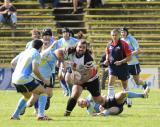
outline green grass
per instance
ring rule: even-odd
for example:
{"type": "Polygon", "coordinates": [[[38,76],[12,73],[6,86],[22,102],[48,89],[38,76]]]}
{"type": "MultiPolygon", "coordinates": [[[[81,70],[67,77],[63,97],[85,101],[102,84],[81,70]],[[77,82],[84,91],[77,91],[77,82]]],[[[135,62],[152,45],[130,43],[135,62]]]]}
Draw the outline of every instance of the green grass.
{"type": "MultiPolygon", "coordinates": [[[[71,115],[71,117],[64,117],[63,114],[65,110],[66,104],[68,97],[64,97],[62,93],[62,90],[58,89],[54,89],[54,95],[51,101],[51,105],[50,109],[45,113],[52,118],[53,118],[53,121],[43,122],[45,121],[37,121],[35,116],[33,114],[33,108],[27,109],[25,115],[21,117],[21,121],[14,121],[10,120],[10,117],[14,110],[19,98],[20,98],[20,94],[18,94],[14,91],[0,91],[0,127],[158,127],[160,124],[160,90],[151,90],[150,95],[148,99],[134,99],[132,108],[127,108],[127,106],[124,106],[124,111],[121,115],[117,116],[101,117],[94,117],[88,116],[88,115],[85,110],[80,108],[76,106],[71,115]]],[[[82,96],[86,96],[88,93],[84,90],[82,96]]],[[[103,91],[104,94],[107,91],[103,91]]]]}

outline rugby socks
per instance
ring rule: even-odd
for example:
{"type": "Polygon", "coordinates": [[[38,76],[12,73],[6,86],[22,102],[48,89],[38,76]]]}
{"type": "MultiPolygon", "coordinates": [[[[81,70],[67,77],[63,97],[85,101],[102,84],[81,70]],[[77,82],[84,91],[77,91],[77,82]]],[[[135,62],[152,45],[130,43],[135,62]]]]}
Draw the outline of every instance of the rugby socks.
{"type": "Polygon", "coordinates": [[[43,94],[39,96],[38,103],[38,117],[44,117],[44,113],[47,100],[47,95],[45,94],[43,94]]]}
{"type": "Polygon", "coordinates": [[[123,90],[127,92],[127,96],[126,103],[129,108],[132,107],[132,102],[130,98],[129,99],[128,94],[129,88],[128,87],[123,90]]]}
{"type": "Polygon", "coordinates": [[[34,105],[34,108],[37,109],[38,109],[38,100],[37,100],[34,105]]]}
{"type": "Polygon", "coordinates": [[[62,88],[64,91],[65,96],[69,96],[68,86],[67,85],[64,79],[63,78],[60,82],[60,84],[62,88]]]}
{"type": "Polygon", "coordinates": [[[71,96],[72,90],[72,85],[67,84],[68,92],[69,96],[71,96]]]}
{"type": "Polygon", "coordinates": [[[144,90],[146,89],[148,85],[147,84],[145,81],[144,84],[142,86],[144,90]]]}
{"type": "Polygon", "coordinates": [[[77,99],[71,98],[69,98],[67,105],[66,111],[64,115],[67,116],[69,116],[71,112],[74,108],[77,102],[77,99]]]}
{"type": "Polygon", "coordinates": [[[69,98],[67,105],[67,111],[72,111],[74,108],[77,102],[77,100],[73,98],[69,98]]]}
{"type": "Polygon", "coordinates": [[[22,110],[24,110],[24,109],[26,106],[27,100],[25,100],[22,96],[19,101],[15,111],[12,116],[14,118],[19,118],[19,116],[22,110]]]}
{"type": "Polygon", "coordinates": [[[50,101],[51,97],[47,97],[47,102],[46,103],[45,110],[48,110],[50,106],[50,101]]]}
{"type": "Polygon", "coordinates": [[[114,98],[114,93],[115,95],[114,90],[114,86],[110,85],[108,87],[108,97],[110,98],[114,98]]]}
{"type": "Polygon", "coordinates": [[[62,84],[66,84],[65,80],[63,78],[61,81],[62,84]]]}
{"type": "Polygon", "coordinates": [[[128,91],[126,96],[129,98],[144,98],[144,94],[139,93],[131,92],[128,91]]]}

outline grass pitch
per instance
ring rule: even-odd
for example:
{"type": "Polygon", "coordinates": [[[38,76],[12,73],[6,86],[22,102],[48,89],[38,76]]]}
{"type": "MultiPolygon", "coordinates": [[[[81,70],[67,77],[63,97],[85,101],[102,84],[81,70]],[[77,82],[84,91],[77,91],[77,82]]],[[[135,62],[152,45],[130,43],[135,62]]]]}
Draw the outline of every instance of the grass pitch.
{"type": "MultiPolygon", "coordinates": [[[[50,110],[46,111],[46,115],[50,116],[54,120],[52,121],[37,121],[35,116],[33,113],[33,108],[28,108],[23,116],[21,116],[21,120],[17,121],[10,120],[11,115],[13,112],[21,95],[16,93],[15,91],[0,91],[0,127],[159,127],[160,125],[160,90],[156,89],[151,89],[151,91],[148,99],[132,99],[133,104],[132,108],[128,108],[125,104],[123,113],[118,116],[100,117],[96,117],[88,116],[85,109],[79,108],[81,107],[76,106],[72,113],[70,117],[65,117],[63,116],[68,98],[69,97],[64,97],[61,89],[55,89],[54,91],[54,95],[51,100],[51,105],[50,110]]],[[[82,97],[83,96],[84,97],[88,95],[88,91],[83,91],[82,97]]],[[[102,92],[107,94],[106,90],[102,92]]],[[[141,93],[141,90],[136,91],[141,93]]]]}

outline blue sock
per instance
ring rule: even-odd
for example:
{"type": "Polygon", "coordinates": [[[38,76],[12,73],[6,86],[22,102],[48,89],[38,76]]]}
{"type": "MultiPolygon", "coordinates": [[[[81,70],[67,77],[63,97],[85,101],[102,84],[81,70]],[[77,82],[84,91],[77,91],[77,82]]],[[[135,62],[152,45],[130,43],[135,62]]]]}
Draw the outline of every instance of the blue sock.
{"type": "Polygon", "coordinates": [[[67,89],[69,96],[71,96],[72,90],[72,85],[67,84],[67,89]]]}
{"type": "Polygon", "coordinates": [[[45,108],[47,100],[47,95],[40,95],[38,101],[38,117],[43,117],[44,115],[45,108]]]}
{"type": "Polygon", "coordinates": [[[66,85],[66,83],[64,79],[62,79],[61,82],[62,83],[66,85]]]}
{"type": "Polygon", "coordinates": [[[144,96],[144,94],[140,93],[131,92],[127,92],[128,94],[128,98],[143,98],[144,96]]]}
{"type": "Polygon", "coordinates": [[[38,109],[38,100],[37,100],[34,105],[34,108],[37,109],[38,109]]]}
{"type": "Polygon", "coordinates": [[[64,93],[68,95],[69,93],[68,94],[69,90],[68,92],[68,87],[64,79],[63,78],[60,82],[61,86],[64,91],[64,93]]]}
{"type": "Polygon", "coordinates": [[[27,101],[23,98],[20,98],[20,99],[17,106],[15,111],[13,115],[11,115],[15,118],[19,118],[19,116],[22,110],[24,110],[24,109],[26,106],[27,101]]]}

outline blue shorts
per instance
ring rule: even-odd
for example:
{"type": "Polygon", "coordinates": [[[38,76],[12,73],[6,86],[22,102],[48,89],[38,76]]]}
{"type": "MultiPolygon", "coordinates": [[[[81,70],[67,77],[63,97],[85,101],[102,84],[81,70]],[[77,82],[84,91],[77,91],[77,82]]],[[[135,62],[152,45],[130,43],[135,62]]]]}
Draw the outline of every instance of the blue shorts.
{"type": "Polygon", "coordinates": [[[118,77],[119,80],[125,81],[129,79],[130,75],[129,76],[128,65],[126,64],[122,64],[124,65],[117,66],[113,65],[109,65],[109,75],[113,75],[118,77]]]}
{"type": "Polygon", "coordinates": [[[31,82],[25,84],[19,85],[20,84],[16,85],[18,84],[12,84],[15,85],[17,92],[24,93],[33,91],[33,90],[39,86],[39,84],[36,80],[32,80],[31,82]]]}
{"type": "Polygon", "coordinates": [[[130,75],[137,75],[141,72],[140,65],[141,64],[137,64],[133,65],[128,65],[128,67],[130,75]]]}

